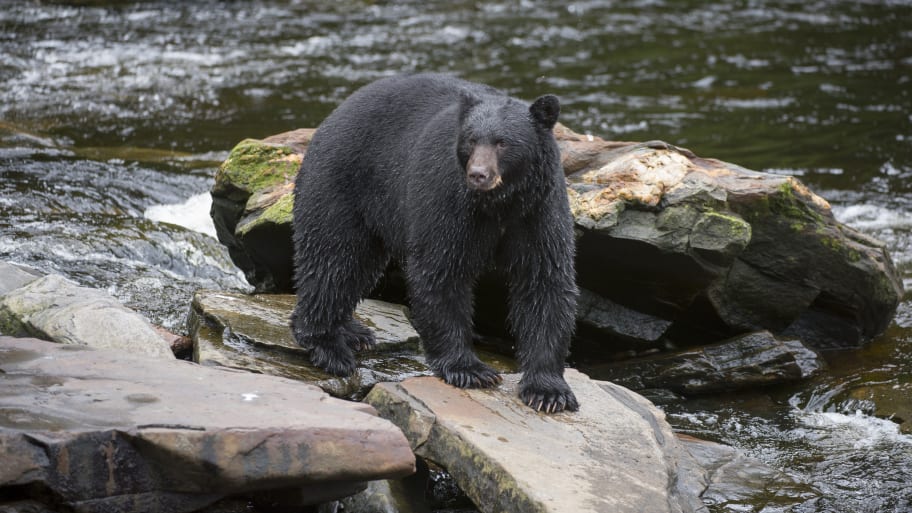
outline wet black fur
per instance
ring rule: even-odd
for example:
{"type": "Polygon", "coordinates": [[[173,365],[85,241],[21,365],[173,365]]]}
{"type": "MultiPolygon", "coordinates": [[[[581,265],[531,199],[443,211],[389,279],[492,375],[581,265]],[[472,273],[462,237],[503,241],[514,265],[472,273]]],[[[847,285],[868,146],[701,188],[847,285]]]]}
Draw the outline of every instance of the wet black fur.
{"type": "Polygon", "coordinates": [[[349,376],[355,369],[354,352],[374,344],[369,331],[351,318],[356,304],[374,285],[392,257],[406,270],[413,322],[423,341],[430,366],[448,383],[463,387],[490,387],[500,382],[500,376],[472,352],[473,285],[484,270],[495,267],[506,276],[510,292],[510,322],[523,375],[519,394],[528,405],[546,411],[577,410],[577,401],[562,376],[576,307],[573,224],[569,209],[559,151],[551,131],[559,112],[557,97],[546,95],[531,106],[489,87],[439,75],[426,74],[384,79],[363,87],[338,107],[319,127],[309,147],[296,182],[293,216],[297,303],[291,322],[298,344],[312,349],[311,362],[331,373],[349,376]],[[496,145],[502,184],[490,191],[476,191],[467,186],[465,167],[475,145],[496,145]]]}

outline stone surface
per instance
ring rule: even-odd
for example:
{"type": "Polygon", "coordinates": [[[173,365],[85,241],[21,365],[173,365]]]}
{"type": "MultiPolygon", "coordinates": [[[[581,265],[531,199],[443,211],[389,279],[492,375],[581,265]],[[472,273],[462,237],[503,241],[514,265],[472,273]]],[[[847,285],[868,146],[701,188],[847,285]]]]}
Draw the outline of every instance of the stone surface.
{"type": "Polygon", "coordinates": [[[32,336],[61,343],[88,346],[98,348],[116,348],[134,353],[165,358],[174,358],[169,345],[143,316],[127,308],[104,291],[80,286],[58,275],[46,275],[0,297],[0,333],[17,336],[32,336]]]}
{"type": "Polygon", "coordinates": [[[261,141],[249,139],[238,144],[217,171],[211,193],[213,200],[211,212],[218,238],[228,249],[232,259],[244,273],[250,283],[260,292],[292,291],[291,259],[292,255],[290,220],[293,186],[293,182],[314,129],[301,129],[270,137],[261,141]]]}
{"type": "MultiPolygon", "coordinates": [[[[796,337],[818,348],[855,347],[882,332],[890,321],[902,294],[902,283],[884,244],[835,221],[828,204],[793,177],[754,172],[726,162],[703,158],[664,142],[620,143],[578,134],[562,126],[554,128],[568,177],[568,193],[579,233],[577,271],[580,286],[620,307],[651,318],[642,330],[616,330],[605,325],[605,315],[581,316],[579,325],[626,344],[631,334],[644,337],[639,345],[656,345],[656,333],[680,346],[721,340],[748,331],[761,330],[796,337]]],[[[291,203],[294,173],[313,131],[302,130],[279,135],[267,141],[245,140],[234,149],[215,179],[212,214],[221,240],[258,291],[291,291],[291,203]]],[[[481,325],[503,326],[501,309],[484,310],[476,313],[498,315],[499,319],[481,319],[481,325]]],[[[481,287],[480,297],[493,292],[481,287]]]]}
{"type": "Polygon", "coordinates": [[[626,342],[635,348],[652,347],[660,346],[661,339],[673,322],[664,319],[631,309],[582,288],[578,302],[577,318],[581,324],[581,328],[587,331],[591,337],[602,338],[612,340],[612,347],[617,348],[620,342],[626,342]]]}
{"type": "Polygon", "coordinates": [[[778,339],[768,332],[756,332],[739,336],[723,342],[694,349],[660,354],[643,358],[587,367],[587,371],[594,377],[612,381],[635,390],[654,388],[665,388],[681,393],[704,393],[801,380],[814,375],[824,368],[825,364],[818,354],[804,346],[800,341],[778,339]]]}
{"type": "Polygon", "coordinates": [[[135,356],[122,351],[96,350],[29,339],[0,338],[0,485],[0,489],[33,490],[41,494],[32,500],[53,499],[82,512],[146,511],[191,512],[226,496],[240,494],[294,494],[298,503],[316,503],[351,494],[363,487],[364,481],[405,476],[414,471],[414,456],[401,432],[366,405],[332,399],[315,387],[280,378],[199,366],[188,362],[135,356]]]}
{"type": "Polygon", "coordinates": [[[578,246],[578,279],[585,288],[623,304],[674,321],[668,336],[684,343],[760,329],[796,336],[817,347],[842,347],[858,345],[883,331],[891,319],[902,293],[902,284],[884,245],[836,221],[828,204],[793,177],[753,172],[725,162],[697,157],[692,152],[660,142],[627,145],[602,154],[589,165],[568,177],[571,206],[582,234],[578,246]]]}
{"type": "Polygon", "coordinates": [[[160,337],[164,339],[169,346],[172,352],[176,355],[181,355],[180,358],[192,352],[193,348],[193,343],[191,337],[176,334],[162,327],[153,325],[153,329],[158,333],[160,337]]]}
{"type": "MultiPolygon", "coordinates": [[[[289,326],[290,315],[295,303],[295,296],[275,294],[250,295],[237,293],[200,290],[194,295],[189,322],[191,336],[194,342],[194,361],[206,365],[217,365],[284,377],[315,384],[333,396],[359,400],[379,381],[400,381],[408,377],[432,374],[420,350],[418,336],[407,317],[405,307],[376,300],[364,300],[357,307],[355,317],[372,330],[378,345],[372,350],[358,353],[358,366],[354,375],[347,378],[332,376],[311,365],[307,351],[296,344],[289,326]]],[[[483,360],[502,372],[516,369],[509,359],[480,351],[483,360]]]]}
{"type": "Polygon", "coordinates": [[[16,264],[5,262],[0,262],[0,297],[35,280],[43,276],[42,273],[30,268],[16,264]]]}
{"type": "Polygon", "coordinates": [[[700,477],[702,489],[701,495],[703,502],[713,506],[713,511],[795,511],[795,507],[821,497],[821,492],[812,486],[745,454],[741,451],[729,446],[684,435],[678,434],[678,438],[690,458],[683,458],[681,470],[700,477]]]}
{"type": "Polygon", "coordinates": [[[381,414],[403,429],[416,454],[446,468],[481,511],[488,512],[675,512],[703,511],[699,497],[687,491],[700,487],[677,469],[682,452],[662,413],[640,396],[610,383],[598,383],[573,370],[566,370],[565,377],[579,399],[580,411],[550,415],[538,413],[525,406],[517,396],[518,375],[506,375],[502,386],[492,390],[464,390],[449,386],[436,378],[412,378],[397,384],[378,384],[365,399],[381,414]]]}

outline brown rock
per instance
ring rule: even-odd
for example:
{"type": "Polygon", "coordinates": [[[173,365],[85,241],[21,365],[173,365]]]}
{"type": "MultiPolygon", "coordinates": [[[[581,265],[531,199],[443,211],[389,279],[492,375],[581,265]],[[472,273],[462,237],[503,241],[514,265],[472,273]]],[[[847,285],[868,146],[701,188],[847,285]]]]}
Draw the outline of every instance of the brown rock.
{"type": "Polygon", "coordinates": [[[401,432],[366,405],[333,399],[315,387],[280,378],[203,367],[187,362],[134,356],[122,351],[88,349],[34,340],[0,337],[0,488],[46,490],[32,500],[46,500],[48,495],[81,512],[141,511],[183,512],[196,510],[223,497],[237,494],[292,493],[299,503],[319,502],[357,492],[365,481],[404,476],[414,471],[414,458],[401,432]]]}

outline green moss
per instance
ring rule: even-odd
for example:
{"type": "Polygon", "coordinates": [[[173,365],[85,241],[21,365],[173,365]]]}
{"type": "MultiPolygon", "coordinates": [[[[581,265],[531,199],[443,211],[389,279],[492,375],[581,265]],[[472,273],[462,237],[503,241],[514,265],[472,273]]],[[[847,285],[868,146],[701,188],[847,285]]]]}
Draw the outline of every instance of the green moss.
{"type": "Polygon", "coordinates": [[[255,229],[265,224],[271,224],[280,225],[284,224],[291,225],[292,211],[294,200],[294,193],[292,192],[281,197],[274,203],[261,212],[261,213],[238,225],[235,232],[239,236],[243,236],[255,229]]]}
{"type": "Polygon", "coordinates": [[[823,236],[819,238],[821,245],[827,248],[846,258],[850,262],[854,263],[860,261],[862,258],[862,254],[857,250],[851,247],[843,240],[836,237],[828,236],[823,236]]]}
{"type": "Polygon", "coordinates": [[[792,224],[792,228],[800,231],[806,228],[806,224],[817,224],[824,223],[823,217],[811,206],[804,202],[801,198],[797,197],[791,181],[787,180],[778,186],[778,194],[769,195],[769,208],[771,213],[777,214],[793,220],[792,224]]]}
{"type": "Polygon", "coordinates": [[[717,211],[709,211],[704,213],[704,218],[721,221],[726,227],[733,239],[750,239],[751,233],[751,228],[750,224],[746,222],[738,216],[722,213],[717,211]]]}
{"type": "Polygon", "coordinates": [[[262,189],[290,181],[296,174],[301,162],[301,156],[289,147],[268,144],[254,139],[246,139],[237,145],[222,164],[216,174],[215,181],[215,188],[234,189],[241,190],[251,194],[262,189]]]}
{"type": "Polygon", "coordinates": [[[272,205],[265,210],[261,216],[264,221],[272,222],[276,224],[291,223],[292,212],[294,201],[294,193],[292,192],[283,196],[272,205]]]}

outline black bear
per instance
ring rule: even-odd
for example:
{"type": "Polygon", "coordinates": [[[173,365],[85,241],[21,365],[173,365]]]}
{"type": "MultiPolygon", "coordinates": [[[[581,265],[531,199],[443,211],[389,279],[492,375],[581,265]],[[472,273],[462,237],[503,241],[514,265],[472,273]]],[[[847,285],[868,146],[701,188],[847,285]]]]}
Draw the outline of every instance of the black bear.
{"type": "Polygon", "coordinates": [[[293,238],[297,302],[291,322],[297,344],[310,349],[311,363],[334,375],[350,375],[356,369],[354,352],[374,345],[372,332],[351,317],[358,302],[373,287],[393,257],[405,271],[413,322],[422,340],[429,365],[447,383],[461,387],[494,387],[502,379],[472,352],[473,285],[484,270],[495,268],[506,277],[510,297],[509,324],[517,343],[517,357],[521,367],[520,397],[528,406],[547,412],[578,409],[578,402],[562,375],[575,319],[576,297],[573,225],[558,148],[552,132],[561,108],[554,95],[543,95],[530,105],[490,87],[432,73],[381,79],[358,90],[325,119],[311,140],[296,181],[293,211],[293,238]]]}

